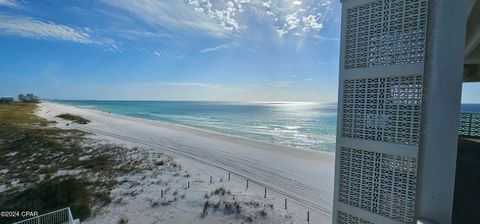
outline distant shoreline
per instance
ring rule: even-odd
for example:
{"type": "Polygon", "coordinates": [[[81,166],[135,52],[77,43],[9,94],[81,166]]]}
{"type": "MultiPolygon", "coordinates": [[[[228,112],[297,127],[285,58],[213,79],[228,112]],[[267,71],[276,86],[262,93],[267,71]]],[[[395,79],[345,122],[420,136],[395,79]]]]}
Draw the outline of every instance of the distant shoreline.
{"type": "Polygon", "coordinates": [[[317,150],[313,149],[303,148],[299,148],[282,145],[270,142],[253,139],[241,136],[233,135],[195,127],[180,124],[172,122],[143,118],[138,117],[119,114],[115,113],[111,113],[97,109],[93,108],[86,108],[78,106],[71,105],[58,103],[53,101],[47,101],[43,103],[50,103],[63,105],[65,106],[77,108],[81,110],[89,110],[109,116],[115,116],[116,118],[132,120],[138,120],[144,122],[150,122],[157,123],[163,126],[177,130],[201,135],[205,135],[209,137],[226,139],[234,142],[241,141],[246,144],[250,143],[255,146],[262,145],[262,144],[267,145],[270,147],[275,147],[279,149],[296,151],[297,150],[309,152],[318,153],[335,154],[335,152],[317,150]]]}
{"type": "MultiPolygon", "coordinates": [[[[114,115],[123,116],[131,118],[138,118],[144,120],[160,122],[166,124],[209,133],[248,140],[261,143],[273,144],[282,147],[288,147],[294,150],[307,150],[334,153],[335,149],[336,121],[336,104],[329,103],[307,102],[236,102],[216,101],[107,101],[85,100],[58,100],[54,101],[45,101],[76,107],[82,109],[89,109],[114,115]],[[318,105],[325,105],[324,108],[333,108],[327,113],[334,114],[332,118],[324,118],[324,115],[318,115],[323,119],[329,119],[325,121],[321,120],[321,124],[317,125],[313,124],[308,124],[312,130],[304,129],[301,123],[294,122],[289,124],[285,124],[278,118],[272,116],[268,116],[256,123],[250,124],[248,120],[236,122],[241,124],[236,128],[235,123],[231,123],[227,120],[218,120],[214,111],[199,115],[195,114],[188,114],[192,111],[184,111],[180,108],[169,114],[172,108],[165,108],[166,113],[158,113],[154,111],[162,111],[164,108],[140,108],[143,110],[138,110],[133,106],[123,106],[122,102],[130,104],[139,103],[148,105],[156,103],[177,104],[181,106],[185,104],[200,105],[199,111],[206,109],[201,104],[224,105],[243,108],[242,106],[249,107],[252,105],[275,107],[279,105],[318,105]],[[264,122],[267,122],[269,127],[265,129],[257,129],[249,128],[259,125],[268,125],[264,122]],[[203,121],[203,117],[207,117],[218,123],[208,123],[211,121],[203,121]],[[297,132],[302,137],[296,137],[287,132],[297,132]],[[302,128],[297,130],[290,130],[289,127],[302,128]],[[279,130],[275,132],[271,129],[279,127],[279,130]],[[271,123],[271,121],[275,122],[280,124],[271,123]]],[[[233,121],[235,121],[237,112],[233,111],[233,121]]],[[[186,109],[193,110],[191,107],[186,109]]],[[[292,119],[288,117],[285,119],[292,119]]]]}
{"type": "MultiPolygon", "coordinates": [[[[110,141],[116,144],[132,147],[144,147],[160,151],[165,151],[180,159],[183,164],[190,164],[197,163],[228,170],[258,183],[288,194],[303,202],[307,202],[328,211],[332,208],[334,179],[334,169],[335,153],[298,149],[276,144],[251,140],[179,125],[107,113],[91,109],[85,109],[72,106],[48,102],[44,102],[39,105],[40,109],[37,113],[40,117],[56,121],[60,128],[77,129],[94,134],[95,138],[110,141]],[[83,125],[60,120],[54,116],[63,113],[68,113],[80,116],[91,121],[90,123],[83,125]],[[186,160],[191,162],[182,162],[186,160]]],[[[330,220],[331,214],[322,214],[325,220],[330,220]]]]}

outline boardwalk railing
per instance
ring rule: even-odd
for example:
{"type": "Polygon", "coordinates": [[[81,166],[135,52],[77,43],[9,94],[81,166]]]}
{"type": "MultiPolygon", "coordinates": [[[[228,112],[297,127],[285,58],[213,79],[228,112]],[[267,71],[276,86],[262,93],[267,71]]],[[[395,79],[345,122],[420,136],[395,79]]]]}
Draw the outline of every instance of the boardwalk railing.
{"type": "Polygon", "coordinates": [[[71,211],[69,207],[62,209],[44,214],[14,223],[15,224],[74,224],[74,222],[71,211]]]}
{"type": "Polygon", "coordinates": [[[460,116],[459,125],[459,135],[462,136],[480,137],[480,113],[464,113],[462,112],[460,116]]]}

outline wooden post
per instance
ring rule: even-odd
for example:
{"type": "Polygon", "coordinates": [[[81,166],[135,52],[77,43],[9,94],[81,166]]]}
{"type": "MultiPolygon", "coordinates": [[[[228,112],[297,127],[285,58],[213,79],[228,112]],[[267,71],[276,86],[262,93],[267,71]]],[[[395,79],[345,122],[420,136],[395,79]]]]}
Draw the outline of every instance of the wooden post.
{"type": "Polygon", "coordinates": [[[265,186],[264,191],[264,198],[268,197],[267,196],[267,188],[265,186]]]}
{"type": "Polygon", "coordinates": [[[309,211],[307,211],[307,223],[309,223],[310,219],[309,211]]]}
{"type": "Polygon", "coordinates": [[[163,198],[164,192],[163,188],[162,190],[161,188],[161,198],[163,198]]]}
{"type": "Polygon", "coordinates": [[[287,208],[287,198],[285,198],[285,206],[284,206],[286,210],[287,208]]]}
{"type": "Polygon", "coordinates": [[[228,173],[228,179],[230,182],[231,177],[230,179],[230,173],[228,173]]]}
{"type": "Polygon", "coordinates": [[[212,182],[212,176],[210,176],[210,185],[212,182]]]}
{"type": "Polygon", "coordinates": [[[190,188],[190,182],[188,180],[187,184],[187,188],[190,188]]]}
{"type": "Polygon", "coordinates": [[[249,180],[247,179],[246,189],[248,189],[249,185],[249,180]]]}

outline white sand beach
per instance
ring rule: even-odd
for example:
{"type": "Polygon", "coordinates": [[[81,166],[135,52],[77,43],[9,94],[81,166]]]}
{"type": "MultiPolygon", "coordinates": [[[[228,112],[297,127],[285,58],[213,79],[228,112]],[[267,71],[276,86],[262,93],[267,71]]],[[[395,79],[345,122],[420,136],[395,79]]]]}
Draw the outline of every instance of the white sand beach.
{"type": "MultiPolygon", "coordinates": [[[[289,209],[281,212],[293,217],[293,223],[306,223],[306,212],[310,211],[310,223],[331,223],[334,177],[334,153],[329,153],[297,149],[275,144],[261,142],[173,124],[130,117],[111,114],[105,112],[81,108],[49,102],[42,102],[37,114],[42,117],[57,121],[57,126],[61,128],[70,128],[82,130],[92,133],[97,138],[129,146],[140,147],[173,156],[186,170],[207,182],[210,175],[216,183],[211,186],[205,185],[205,189],[199,188],[197,192],[206,191],[220,184],[233,191],[242,193],[246,198],[250,196],[258,200],[267,200],[280,210],[283,210],[284,199],[288,197],[289,209]],[[93,122],[85,125],[76,124],[54,117],[63,113],[69,113],[81,116],[93,122]],[[262,186],[266,186],[268,190],[268,199],[263,199],[264,190],[262,186]],[[233,181],[224,181],[230,171],[233,181]],[[248,191],[245,186],[247,177],[251,182],[248,191]]],[[[99,223],[109,220],[109,216],[117,216],[121,213],[131,213],[128,218],[133,219],[132,214],[140,216],[148,216],[149,212],[142,208],[134,208],[135,204],[131,204],[129,208],[121,208],[120,204],[105,208],[112,214],[99,215],[95,222],[99,223]]],[[[184,215],[170,214],[170,221],[176,220],[180,223],[189,222],[198,218],[198,212],[193,216],[189,216],[189,209],[192,205],[179,203],[173,209],[184,210],[184,215]]],[[[216,223],[210,219],[206,219],[203,223],[216,223]]],[[[284,222],[271,220],[267,223],[282,223],[284,222]]],[[[148,218],[139,222],[151,223],[148,218]]],[[[225,223],[226,219],[218,222],[225,223]]]]}

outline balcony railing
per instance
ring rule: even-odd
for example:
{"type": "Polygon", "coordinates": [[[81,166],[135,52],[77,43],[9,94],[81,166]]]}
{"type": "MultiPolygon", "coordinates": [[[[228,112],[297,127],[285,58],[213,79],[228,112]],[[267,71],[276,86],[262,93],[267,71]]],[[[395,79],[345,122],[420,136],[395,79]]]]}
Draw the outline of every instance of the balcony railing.
{"type": "Polygon", "coordinates": [[[62,209],[44,214],[31,218],[17,222],[13,223],[16,224],[74,224],[74,222],[70,208],[66,208],[62,209]]]}
{"type": "Polygon", "coordinates": [[[480,113],[461,113],[459,122],[459,135],[461,136],[476,137],[480,137],[480,113]]]}

